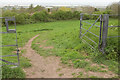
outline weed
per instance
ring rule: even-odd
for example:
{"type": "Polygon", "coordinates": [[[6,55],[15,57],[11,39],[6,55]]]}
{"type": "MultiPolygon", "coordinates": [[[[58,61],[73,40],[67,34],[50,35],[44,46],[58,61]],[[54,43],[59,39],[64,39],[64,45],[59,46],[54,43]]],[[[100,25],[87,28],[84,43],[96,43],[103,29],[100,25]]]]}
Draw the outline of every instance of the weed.
{"type": "Polygon", "coordinates": [[[72,75],[75,75],[77,73],[72,73],[72,75]]]}
{"type": "Polygon", "coordinates": [[[96,76],[91,76],[88,78],[99,78],[96,76]]]}
{"type": "Polygon", "coordinates": [[[59,76],[63,76],[65,74],[61,73],[60,72],[59,76]]]}
{"type": "Polygon", "coordinates": [[[90,65],[90,63],[83,60],[75,60],[74,62],[73,60],[74,67],[77,68],[83,68],[90,65]]]}
{"type": "Polygon", "coordinates": [[[97,72],[101,70],[102,69],[96,66],[89,67],[91,66],[87,67],[86,68],[85,67],[86,71],[90,71],[97,72]]]}
{"type": "Polygon", "coordinates": [[[59,68],[55,71],[57,72],[61,70],[61,68],[59,68]]]}

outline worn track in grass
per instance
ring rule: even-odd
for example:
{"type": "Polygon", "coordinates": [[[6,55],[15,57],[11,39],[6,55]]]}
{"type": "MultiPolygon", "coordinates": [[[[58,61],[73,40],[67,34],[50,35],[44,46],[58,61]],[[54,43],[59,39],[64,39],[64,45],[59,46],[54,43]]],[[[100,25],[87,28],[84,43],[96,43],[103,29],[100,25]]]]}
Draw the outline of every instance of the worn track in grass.
{"type": "MultiPolygon", "coordinates": [[[[25,68],[23,69],[26,74],[26,78],[73,78],[75,75],[73,75],[73,72],[74,74],[75,72],[77,77],[77,73],[79,75],[78,73],[81,72],[84,74],[82,75],[94,76],[104,77],[105,78],[114,76],[114,74],[110,74],[97,72],[85,72],[85,70],[81,68],[77,69],[74,69],[76,68],[66,66],[61,63],[60,64],[60,59],[59,57],[51,56],[44,58],[46,57],[41,56],[34,51],[31,47],[32,41],[40,35],[37,35],[35,36],[29,40],[23,48],[24,49],[26,50],[26,53],[22,55],[25,57],[29,59],[32,65],[31,67],[27,68],[25,68]]],[[[83,76],[85,77],[87,76],[83,76]]]]}

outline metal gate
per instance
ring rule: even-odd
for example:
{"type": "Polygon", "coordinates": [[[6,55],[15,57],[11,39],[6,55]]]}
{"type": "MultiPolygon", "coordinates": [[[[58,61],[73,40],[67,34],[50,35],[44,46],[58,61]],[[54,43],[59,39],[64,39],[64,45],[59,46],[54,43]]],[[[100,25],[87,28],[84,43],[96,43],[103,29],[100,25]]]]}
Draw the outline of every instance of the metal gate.
{"type": "Polygon", "coordinates": [[[92,23],[91,23],[87,21],[85,21],[83,20],[84,14],[82,14],[84,13],[80,14],[80,33],[79,38],[83,39],[81,40],[83,41],[88,44],[88,45],[94,49],[96,49],[96,48],[84,39],[82,38],[85,37],[92,42],[97,46],[98,46],[99,51],[103,52],[102,53],[106,52],[104,50],[106,46],[106,42],[108,30],[108,26],[109,16],[108,14],[101,15],[97,14],[91,14],[88,16],[98,16],[96,20],[92,23]],[[96,26],[98,29],[99,27],[99,35],[97,35],[89,30],[93,27],[96,26]],[[85,35],[88,33],[91,34],[100,40],[96,41],[98,42],[96,42],[89,37],[85,35]],[[87,29],[85,29],[83,25],[83,23],[86,23],[92,25],[87,29]],[[99,25],[95,25],[98,21],[99,23],[99,25]],[[82,30],[86,30],[85,31],[83,34],[82,30]]]}
{"type": "MultiPolygon", "coordinates": [[[[6,47],[15,46],[16,48],[16,55],[4,55],[0,56],[0,59],[1,61],[7,63],[5,64],[0,65],[1,66],[8,65],[12,65],[19,66],[20,61],[19,60],[19,52],[17,38],[16,25],[15,17],[0,17],[0,19],[4,19],[5,21],[6,28],[6,32],[0,32],[2,34],[14,34],[12,33],[16,34],[15,38],[16,37],[15,43],[16,41],[15,45],[0,45],[0,47],[6,47]],[[18,63],[17,61],[17,63],[14,63],[4,59],[1,58],[6,57],[13,57],[11,56],[16,56],[17,58],[18,63]],[[14,22],[14,24],[15,28],[13,29],[9,29],[8,21],[9,22],[10,21],[14,22]]],[[[2,28],[2,27],[1,26],[1,28],[2,28]]]]}

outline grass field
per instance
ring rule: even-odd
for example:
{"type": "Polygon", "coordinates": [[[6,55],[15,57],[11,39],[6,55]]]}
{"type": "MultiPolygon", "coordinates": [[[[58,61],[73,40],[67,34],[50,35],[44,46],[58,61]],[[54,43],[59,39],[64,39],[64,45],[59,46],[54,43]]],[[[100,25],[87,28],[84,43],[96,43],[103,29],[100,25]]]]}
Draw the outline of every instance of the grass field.
{"type": "MultiPolygon", "coordinates": [[[[73,66],[76,68],[85,68],[86,71],[101,72],[106,72],[111,71],[117,74],[118,70],[118,63],[113,57],[117,58],[116,57],[116,54],[114,57],[113,55],[117,53],[116,51],[118,46],[117,41],[119,39],[108,39],[108,45],[109,45],[106,50],[108,55],[103,54],[98,51],[98,50],[95,51],[90,48],[87,44],[82,42],[82,41],[79,37],[79,24],[80,24],[79,20],[70,20],[66,21],[61,21],[53,22],[41,23],[22,25],[17,25],[18,43],[19,47],[23,47],[28,40],[34,36],[38,34],[40,34],[40,36],[33,41],[32,48],[38,52],[36,53],[38,53],[43,56],[52,56],[52,55],[61,57],[61,62],[71,67],[73,63],[73,66]],[[38,43],[43,43],[41,42],[45,40],[47,40],[48,41],[44,44],[41,45],[52,46],[55,48],[46,50],[39,48],[39,44],[35,44],[38,43]],[[96,66],[90,67],[89,66],[94,63],[95,63],[99,65],[96,70],[96,66]],[[106,67],[104,66],[102,65],[104,65],[108,66],[108,70],[101,70],[106,67]],[[87,59],[91,61],[90,62],[86,61],[87,59]]],[[[7,68],[9,67],[3,67],[3,78],[21,78],[25,77],[25,73],[23,72],[22,68],[26,68],[31,66],[31,63],[30,65],[29,60],[21,56],[22,53],[25,53],[24,49],[20,54],[20,67],[13,69],[7,68]],[[11,74],[12,71],[12,76],[11,74]]],[[[2,43],[5,44],[15,44],[15,35],[13,34],[3,34],[2,39],[2,43]]],[[[14,47],[6,47],[2,48],[2,53],[3,55],[10,54],[16,54],[12,52],[16,50],[16,48],[14,47]]],[[[118,35],[117,30],[118,30],[117,28],[113,29],[114,28],[109,28],[109,31],[108,36],[114,35],[118,35]]],[[[92,32],[99,36],[99,28],[94,26],[91,28],[91,32],[92,32]]],[[[114,19],[111,19],[109,23],[109,25],[116,25],[119,23],[117,23],[118,21],[114,19]]],[[[90,34],[87,33],[86,35],[88,36],[96,42],[98,43],[98,38],[96,38],[90,34]]],[[[13,62],[16,62],[16,57],[9,57],[11,58],[4,58],[13,62]]],[[[84,22],[85,29],[88,29],[90,25],[88,25],[85,23],[84,22]]],[[[4,31],[6,30],[4,26],[2,29],[4,31]]],[[[87,41],[93,45],[91,42],[87,40],[87,41]]],[[[96,48],[97,49],[97,47],[98,46],[94,45],[96,48]]],[[[10,27],[13,28],[13,26],[10,27]]],[[[93,22],[92,20],[91,22],[93,22]]],[[[99,24],[98,22],[97,24],[99,24]]]]}

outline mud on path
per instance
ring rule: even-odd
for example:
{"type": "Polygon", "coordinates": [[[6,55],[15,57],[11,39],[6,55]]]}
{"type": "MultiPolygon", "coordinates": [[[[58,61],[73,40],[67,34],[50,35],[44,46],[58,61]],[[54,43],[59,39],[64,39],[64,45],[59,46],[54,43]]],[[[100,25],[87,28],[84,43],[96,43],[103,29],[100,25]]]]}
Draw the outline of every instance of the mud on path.
{"type": "Polygon", "coordinates": [[[60,58],[54,56],[50,56],[45,58],[36,53],[36,51],[34,51],[31,47],[32,42],[35,38],[39,36],[40,35],[37,35],[35,36],[29,40],[23,48],[24,49],[26,50],[26,53],[22,55],[25,57],[29,59],[31,64],[32,64],[32,66],[28,68],[24,68],[23,70],[24,70],[26,74],[26,78],[72,78],[74,77],[73,73],[77,73],[76,74],[80,72],[81,72],[85,73],[83,75],[93,76],[106,77],[110,77],[115,75],[105,74],[107,73],[93,72],[88,72],[86,73],[84,69],[80,68],[81,69],[74,69],[76,68],[66,66],[61,63],[60,62],[60,58]]]}

